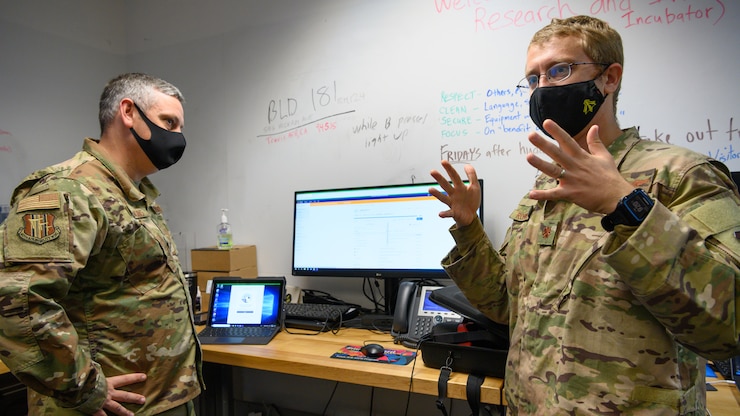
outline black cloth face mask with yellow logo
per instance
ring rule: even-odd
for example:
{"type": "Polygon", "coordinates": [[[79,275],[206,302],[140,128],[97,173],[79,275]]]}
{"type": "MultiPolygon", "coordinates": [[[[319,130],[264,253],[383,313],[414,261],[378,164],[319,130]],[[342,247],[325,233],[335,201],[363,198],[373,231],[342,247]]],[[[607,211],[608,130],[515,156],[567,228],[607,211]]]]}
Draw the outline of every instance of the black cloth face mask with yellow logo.
{"type": "Polygon", "coordinates": [[[583,130],[591,121],[605,100],[607,95],[602,94],[594,80],[559,86],[537,87],[530,96],[530,116],[535,124],[539,127],[542,132],[549,135],[543,128],[543,122],[547,119],[553,120],[570,135],[574,136],[583,130]]]}

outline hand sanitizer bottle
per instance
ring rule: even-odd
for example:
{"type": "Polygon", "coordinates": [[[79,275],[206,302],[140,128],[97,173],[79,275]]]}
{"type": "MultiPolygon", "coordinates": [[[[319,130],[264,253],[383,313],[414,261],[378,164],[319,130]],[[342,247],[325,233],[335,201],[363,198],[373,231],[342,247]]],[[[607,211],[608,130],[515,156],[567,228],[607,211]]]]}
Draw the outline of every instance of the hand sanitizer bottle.
{"type": "Polygon", "coordinates": [[[218,249],[222,249],[227,250],[231,248],[233,244],[233,240],[231,228],[227,218],[226,213],[229,209],[221,209],[222,212],[221,217],[221,223],[217,226],[218,236],[218,249]]]}

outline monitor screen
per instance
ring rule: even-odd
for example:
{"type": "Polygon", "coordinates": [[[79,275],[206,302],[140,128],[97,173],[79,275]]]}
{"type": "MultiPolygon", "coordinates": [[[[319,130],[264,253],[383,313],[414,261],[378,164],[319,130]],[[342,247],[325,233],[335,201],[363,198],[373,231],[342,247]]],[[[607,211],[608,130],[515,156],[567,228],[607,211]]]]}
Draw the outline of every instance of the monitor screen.
{"type": "Polygon", "coordinates": [[[211,326],[218,327],[227,327],[251,325],[274,325],[279,323],[282,289],[281,284],[276,282],[266,282],[262,284],[258,279],[250,279],[244,283],[237,281],[215,281],[212,290],[212,309],[211,326]]]}
{"type": "MultiPolygon", "coordinates": [[[[441,260],[455,244],[448,230],[455,222],[450,218],[439,218],[439,212],[448,208],[429,193],[429,187],[440,187],[437,183],[412,184],[303,191],[295,191],[294,210],[293,251],[292,274],[303,276],[335,276],[393,278],[443,278],[448,277],[440,265],[441,260]]],[[[483,206],[482,202],[478,214],[482,218],[483,206]]],[[[479,180],[482,192],[483,181],[479,180]]]]}

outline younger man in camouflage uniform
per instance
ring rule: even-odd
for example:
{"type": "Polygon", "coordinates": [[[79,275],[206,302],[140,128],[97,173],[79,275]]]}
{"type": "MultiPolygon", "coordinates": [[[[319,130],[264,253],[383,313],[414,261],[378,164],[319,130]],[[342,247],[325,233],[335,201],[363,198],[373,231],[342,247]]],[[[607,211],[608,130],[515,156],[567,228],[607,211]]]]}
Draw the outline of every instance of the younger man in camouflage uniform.
{"type": "Polygon", "coordinates": [[[32,173],[13,191],[11,213],[0,229],[0,358],[29,389],[29,415],[114,415],[194,414],[192,400],[202,391],[201,355],[189,306],[189,295],[172,237],[155,200],[159,192],[145,176],[172,165],[184,151],[182,94],[176,87],[162,80],[142,74],[125,74],[111,81],[102,93],[100,104],[101,139],[85,139],[83,150],[66,162],[32,173]]]}
{"type": "Polygon", "coordinates": [[[705,357],[723,359],[739,353],[740,321],[737,316],[740,287],[740,199],[725,165],[694,152],[665,144],[641,140],[635,128],[620,130],[616,118],[616,100],[622,76],[623,55],[620,36],[602,20],[581,16],[553,22],[535,34],[527,53],[525,88],[530,88],[531,118],[554,140],[532,133],[528,139],[552,159],[552,163],[530,154],[526,160],[543,173],[511,215],[512,225],[499,252],[494,250],[475,213],[481,199],[473,167],[464,167],[471,184],[466,186],[449,162],[442,163],[452,183],[436,170],[431,173],[447,194],[432,192],[450,208],[439,215],[455,219],[451,232],[457,243],[442,264],[473,304],[493,319],[510,325],[511,341],[504,389],[511,415],[705,415],[705,357]],[[627,203],[638,216],[620,217],[627,203]]]}

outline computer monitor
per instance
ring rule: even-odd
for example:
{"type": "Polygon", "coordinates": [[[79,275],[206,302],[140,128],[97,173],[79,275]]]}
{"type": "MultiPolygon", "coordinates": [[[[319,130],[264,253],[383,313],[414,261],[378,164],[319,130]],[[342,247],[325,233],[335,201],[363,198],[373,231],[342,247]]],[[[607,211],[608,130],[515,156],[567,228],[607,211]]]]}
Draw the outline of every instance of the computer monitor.
{"type": "MultiPolygon", "coordinates": [[[[431,279],[448,278],[440,264],[441,260],[455,244],[448,230],[455,222],[450,218],[441,218],[438,213],[448,208],[429,193],[429,187],[440,187],[437,183],[425,183],[295,191],[294,207],[292,274],[298,276],[322,276],[384,278],[386,287],[398,288],[398,279],[408,278],[431,279]]],[[[394,304],[395,292],[386,290],[386,309],[394,304]]],[[[478,214],[483,219],[483,203],[478,214]]],[[[484,181],[478,180],[482,191],[484,181]]]]}

